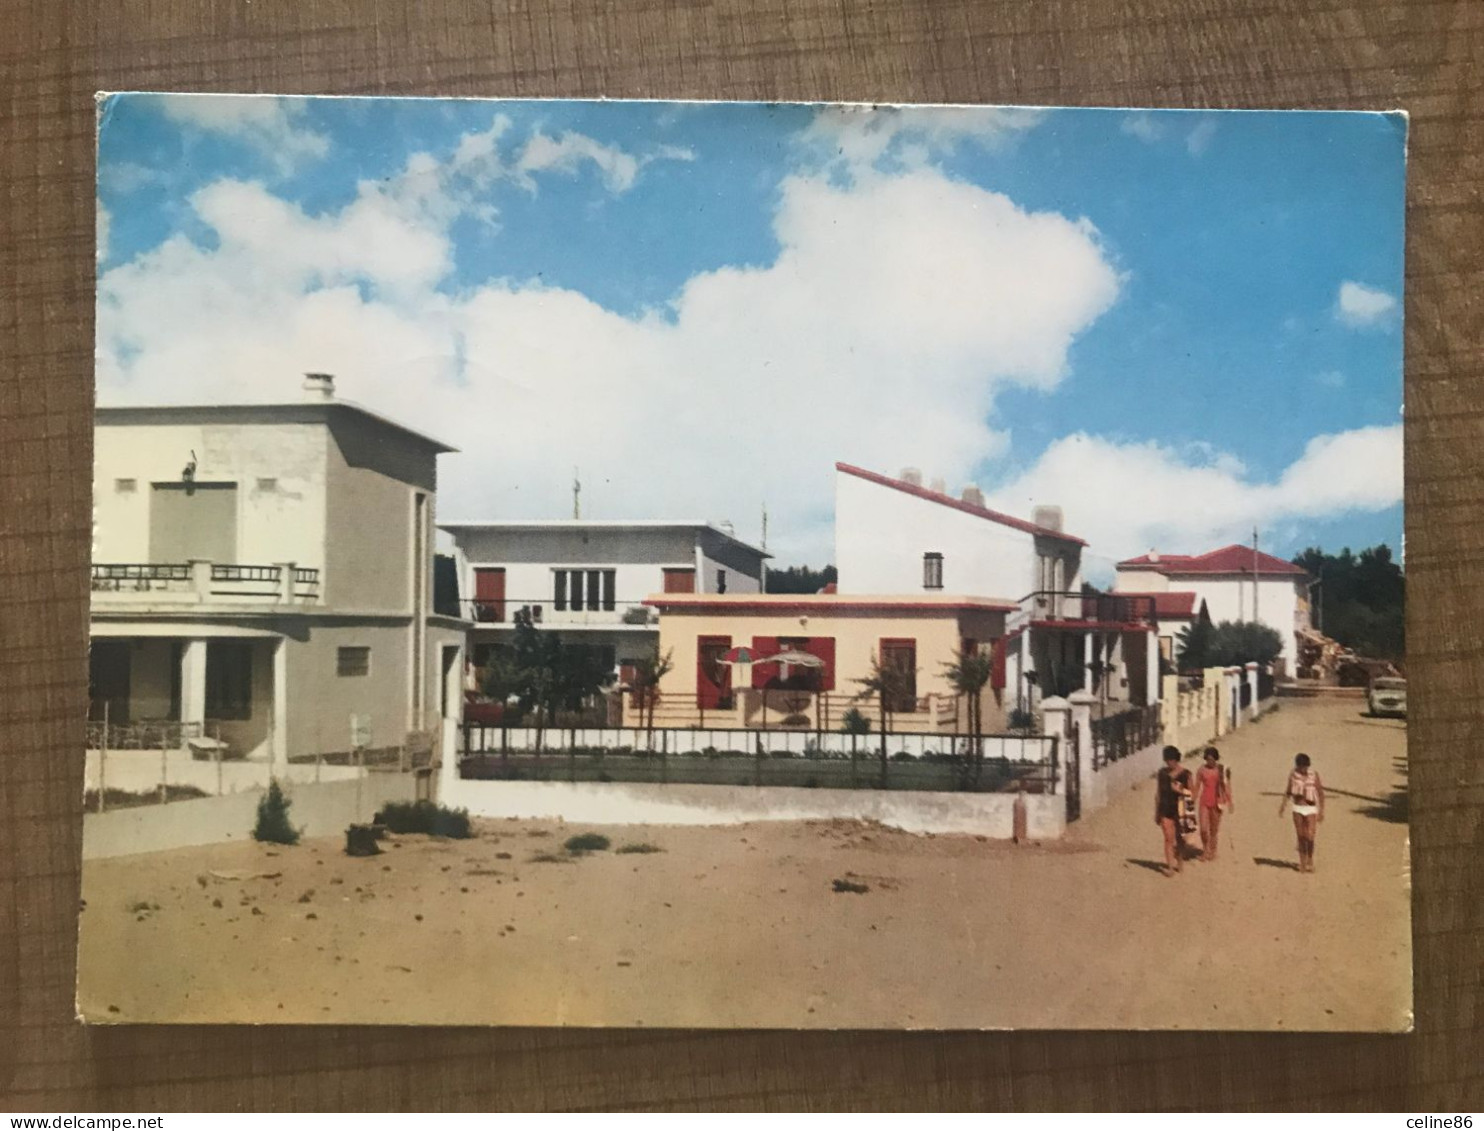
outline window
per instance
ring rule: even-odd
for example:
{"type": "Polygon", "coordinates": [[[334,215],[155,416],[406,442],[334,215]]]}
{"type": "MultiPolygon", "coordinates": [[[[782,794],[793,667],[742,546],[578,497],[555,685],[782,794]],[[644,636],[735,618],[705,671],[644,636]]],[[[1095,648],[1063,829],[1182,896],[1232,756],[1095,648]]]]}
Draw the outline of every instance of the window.
{"type": "Polygon", "coordinates": [[[695,593],[695,572],[694,568],[685,567],[683,568],[663,568],[663,592],[668,593],[695,593]]]}
{"type": "Polygon", "coordinates": [[[506,573],[504,567],[476,567],[474,571],[474,616],[477,621],[498,623],[505,621],[506,573]]]}
{"type": "Polygon", "coordinates": [[[356,677],[369,675],[370,659],[370,648],[366,646],[346,646],[337,648],[337,677],[356,677]]]}
{"type": "Polygon", "coordinates": [[[582,611],[613,610],[615,606],[615,570],[555,569],[554,574],[554,610],[559,611],[582,611]]]}
{"type": "Polygon", "coordinates": [[[926,552],[923,557],[923,585],[925,589],[943,589],[943,554],[935,552],[926,552]]]}
{"type": "Polygon", "coordinates": [[[727,591],[727,578],[726,571],[722,569],[718,569],[717,574],[717,587],[716,592],[719,594],[725,594],[727,591]]]}
{"type": "Polygon", "coordinates": [[[205,715],[209,718],[219,720],[246,720],[252,718],[253,647],[250,642],[226,641],[210,641],[207,646],[205,715]]]}

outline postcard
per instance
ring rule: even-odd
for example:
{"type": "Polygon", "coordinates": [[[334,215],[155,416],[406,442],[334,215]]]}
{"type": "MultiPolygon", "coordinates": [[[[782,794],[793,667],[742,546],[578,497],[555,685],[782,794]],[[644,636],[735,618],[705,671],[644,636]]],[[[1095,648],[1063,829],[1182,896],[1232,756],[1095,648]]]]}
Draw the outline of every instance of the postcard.
{"type": "Polygon", "coordinates": [[[137,94],[99,96],[95,491],[78,1012],[87,1023],[282,1023],[903,1029],[1407,1030],[1412,1022],[1401,440],[1405,114],[137,94]]]}

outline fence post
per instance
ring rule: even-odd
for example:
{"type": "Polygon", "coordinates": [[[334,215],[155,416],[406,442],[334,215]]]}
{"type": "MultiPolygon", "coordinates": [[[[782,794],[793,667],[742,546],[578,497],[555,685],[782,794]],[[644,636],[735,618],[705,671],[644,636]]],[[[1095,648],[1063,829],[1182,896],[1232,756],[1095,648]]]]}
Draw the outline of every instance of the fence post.
{"type": "Polygon", "coordinates": [[[755,737],[754,782],[754,787],[760,787],[762,783],[762,764],[763,750],[761,736],[759,732],[755,737]]]}
{"type": "Polygon", "coordinates": [[[168,800],[168,753],[166,739],[163,733],[160,738],[161,746],[161,775],[159,789],[159,803],[164,805],[168,800]]]}
{"type": "Polygon", "coordinates": [[[222,796],[224,792],[223,783],[222,752],[219,737],[220,729],[218,725],[217,732],[217,739],[212,748],[215,764],[217,791],[217,797],[222,796]]]}

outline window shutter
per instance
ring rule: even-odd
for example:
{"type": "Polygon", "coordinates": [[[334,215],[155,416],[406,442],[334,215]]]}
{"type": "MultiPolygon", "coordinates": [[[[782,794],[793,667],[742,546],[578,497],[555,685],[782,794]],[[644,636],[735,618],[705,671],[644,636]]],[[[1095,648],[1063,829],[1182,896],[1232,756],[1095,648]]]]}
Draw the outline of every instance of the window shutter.
{"type": "Polygon", "coordinates": [[[707,635],[697,637],[697,660],[696,683],[697,707],[704,709],[716,709],[724,696],[730,692],[731,684],[730,666],[717,664],[716,660],[729,649],[731,640],[729,636],[707,635]]]}
{"type": "MultiPolygon", "coordinates": [[[[757,689],[764,688],[779,675],[777,664],[755,662],[752,666],[752,688],[757,689]]],[[[752,641],[753,656],[775,654],[778,650],[778,641],[776,637],[753,636],[752,641]]]]}
{"type": "Polygon", "coordinates": [[[829,692],[835,690],[835,648],[836,642],[834,638],[810,638],[805,649],[808,653],[817,657],[823,661],[824,667],[819,670],[820,677],[819,690],[829,692]]]}

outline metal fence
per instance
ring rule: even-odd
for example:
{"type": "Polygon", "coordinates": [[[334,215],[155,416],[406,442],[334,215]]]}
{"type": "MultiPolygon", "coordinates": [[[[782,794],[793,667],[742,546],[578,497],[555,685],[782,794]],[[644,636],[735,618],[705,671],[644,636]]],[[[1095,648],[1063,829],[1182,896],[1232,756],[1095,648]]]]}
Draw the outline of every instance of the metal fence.
{"type": "Polygon", "coordinates": [[[1091,728],[1093,747],[1092,767],[1094,771],[1162,741],[1161,708],[1159,702],[1143,707],[1138,707],[1092,721],[1091,728]]]}
{"type": "Polygon", "coordinates": [[[1056,737],[1033,735],[987,735],[976,741],[967,736],[932,734],[889,734],[883,762],[880,736],[792,731],[614,728],[570,728],[539,733],[533,728],[508,728],[466,725],[460,771],[464,779],[655,783],[992,792],[1015,788],[1052,794],[1056,791],[1058,743],[1056,737]]]}

